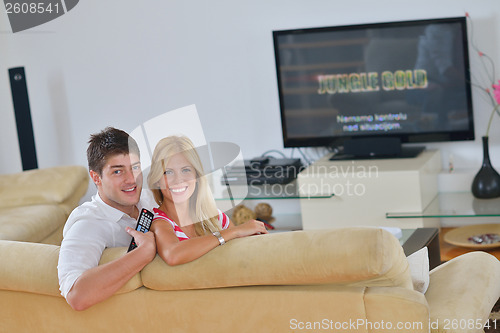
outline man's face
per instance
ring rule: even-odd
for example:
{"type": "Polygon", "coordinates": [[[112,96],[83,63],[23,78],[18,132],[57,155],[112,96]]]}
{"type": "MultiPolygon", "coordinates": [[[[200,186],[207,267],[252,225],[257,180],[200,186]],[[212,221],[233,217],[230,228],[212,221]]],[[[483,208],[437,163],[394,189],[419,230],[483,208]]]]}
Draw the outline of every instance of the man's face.
{"type": "Polygon", "coordinates": [[[101,177],[95,172],[91,170],[91,176],[98,188],[99,195],[104,202],[113,207],[129,215],[134,212],[135,206],[139,201],[142,188],[143,179],[139,157],[135,154],[120,154],[109,157],[103,168],[101,177]]]}

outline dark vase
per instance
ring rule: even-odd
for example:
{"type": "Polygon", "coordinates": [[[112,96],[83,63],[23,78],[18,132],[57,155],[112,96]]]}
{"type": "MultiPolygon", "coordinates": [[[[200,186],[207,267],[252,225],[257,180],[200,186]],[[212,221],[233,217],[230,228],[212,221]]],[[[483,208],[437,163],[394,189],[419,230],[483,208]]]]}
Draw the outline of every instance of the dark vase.
{"type": "Polygon", "coordinates": [[[482,137],[483,149],[483,162],[481,168],[474,178],[471,189],[474,197],[482,199],[493,198],[500,197],[500,177],[499,173],[495,170],[491,164],[489,156],[488,139],[487,135],[486,137],[482,137]]]}

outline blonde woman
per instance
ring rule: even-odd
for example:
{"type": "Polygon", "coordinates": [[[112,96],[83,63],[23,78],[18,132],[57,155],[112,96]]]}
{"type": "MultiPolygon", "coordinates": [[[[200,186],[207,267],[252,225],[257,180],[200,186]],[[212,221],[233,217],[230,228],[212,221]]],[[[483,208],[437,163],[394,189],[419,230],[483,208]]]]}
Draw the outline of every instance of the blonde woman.
{"type": "Polygon", "coordinates": [[[148,178],[149,186],[159,207],[154,209],[155,216],[151,228],[155,235],[158,253],[168,265],[177,265],[189,262],[198,258],[218,246],[235,238],[267,233],[265,226],[262,222],[254,220],[235,226],[226,214],[217,209],[210,189],[204,174],[202,164],[193,144],[187,137],[179,136],[172,136],[162,139],[156,146],[153,155],[151,168],[148,178]]]}

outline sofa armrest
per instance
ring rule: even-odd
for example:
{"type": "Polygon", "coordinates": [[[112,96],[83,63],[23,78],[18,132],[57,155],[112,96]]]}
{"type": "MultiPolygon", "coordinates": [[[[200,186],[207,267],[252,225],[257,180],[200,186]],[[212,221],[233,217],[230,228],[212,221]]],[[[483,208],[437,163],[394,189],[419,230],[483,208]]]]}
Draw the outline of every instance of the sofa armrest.
{"type": "Polygon", "coordinates": [[[316,284],[337,284],[355,286],[398,286],[413,289],[407,261],[399,242],[392,234],[380,228],[347,228],[343,229],[288,232],[248,237],[233,240],[226,245],[218,247],[196,260],[179,266],[169,266],[158,256],[140,272],[145,287],[158,290],[196,289],[254,285],[293,285],[316,284]]]}
{"type": "Polygon", "coordinates": [[[79,198],[84,194],[88,186],[89,180],[87,170],[82,166],[62,166],[50,168],[30,170],[14,174],[0,175],[0,208],[13,207],[43,204],[61,204],[68,200],[72,201],[76,191],[78,192],[79,198]]]}
{"type": "MultiPolygon", "coordinates": [[[[57,267],[60,247],[55,245],[0,240],[0,290],[7,290],[27,292],[55,296],[60,296],[57,267]]],[[[101,258],[100,265],[106,263],[125,254],[126,248],[121,247],[117,248],[109,248],[105,249],[101,258]]],[[[139,272],[130,280],[117,292],[118,294],[128,292],[143,286],[139,272]]]]}
{"type": "Polygon", "coordinates": [[[430,307],[430,316],[432,332],[483,332],[483,329],[479,323],[485,324],[493,306],[500,296],[500,261],[488,253],[479,251],[468,253],[455,258],[437,267],[430,272],[430,282],[429,287],[425,295],[430,307]]]}

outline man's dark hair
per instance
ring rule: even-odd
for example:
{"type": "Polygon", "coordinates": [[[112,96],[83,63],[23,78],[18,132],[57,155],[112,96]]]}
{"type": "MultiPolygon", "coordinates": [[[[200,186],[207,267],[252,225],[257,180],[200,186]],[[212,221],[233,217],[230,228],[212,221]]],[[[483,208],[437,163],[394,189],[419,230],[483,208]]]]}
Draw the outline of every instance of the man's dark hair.
{"type": "Polygon", "coordinates": [[[101,176],[103,168],[109,157],[120,154],[127,154],[134,153],[140,158],[140,154],[138,146],[135,140],[126,132],[112,127],[106,127],[103,131],[91,135],[88,142],[89,144],[87,151],[87,157],[89,169],[94,171],[101,176]]]}

